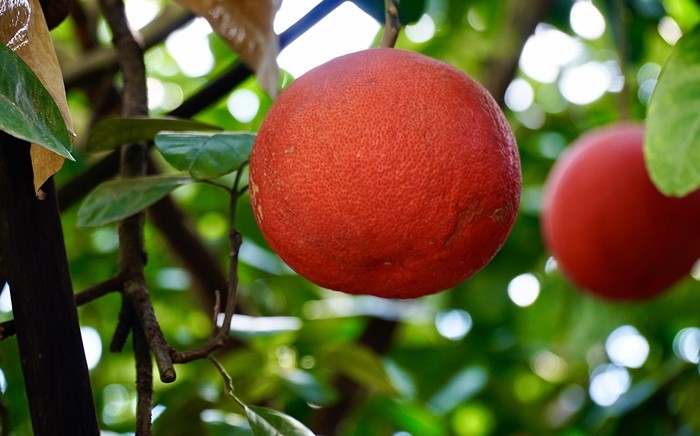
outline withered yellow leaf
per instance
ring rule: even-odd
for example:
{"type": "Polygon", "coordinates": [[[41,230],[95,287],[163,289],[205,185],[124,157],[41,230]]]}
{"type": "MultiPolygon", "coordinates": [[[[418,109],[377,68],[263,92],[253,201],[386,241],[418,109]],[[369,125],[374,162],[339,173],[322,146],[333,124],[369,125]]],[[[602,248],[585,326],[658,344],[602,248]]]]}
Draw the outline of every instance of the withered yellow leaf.
{"type": "MultiPolygon", "coordinates": [[[[0,40],[17,54],[34,72],[53,98],[60,110],[68,129],[72,134],[72,125],[65,94],[64,83],[52,40],[40,5],[39,0],[0,0],[0,40]]],[[[48,150],[33,144],[31,153],[34,177],[34,186],[37,193],[43,183],[60,169],[63,163],[63,158],[48,150]]]]}
{"type": "Polygon", "coordinates": [[[273,29],[273,23],[275,15],[280,6],[281,0],[178,0],[178,2],[189,9],[194,13],[203,17],[208,21],[217,34],[221,36],[239,56],[242,61],[255,72],[261,86],[271,97],[275,98],[278,92],[279,68],[276,60],[279,50],[278,38],[273,29]]]}

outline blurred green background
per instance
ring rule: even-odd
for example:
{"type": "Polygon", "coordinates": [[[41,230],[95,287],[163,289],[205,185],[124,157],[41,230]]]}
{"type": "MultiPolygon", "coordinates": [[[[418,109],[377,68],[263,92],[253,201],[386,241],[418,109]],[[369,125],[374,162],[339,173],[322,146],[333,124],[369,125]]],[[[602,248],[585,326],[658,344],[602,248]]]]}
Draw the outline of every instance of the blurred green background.
{"type": "MultiPolygon", "coordinates": [[[[240,201],[236,225],[245,238],[241,253],[239,311],[233,322],[234,345],[216,354],[244,401],[282,410],[321,434],[362,435],[478,435],[700,434],[700,275],[686,278],[660,297],[640,303],[609,303],[581,293],[563,279],[542,244],[539,223],[542,186],[555,159],[583,131],[622,119],[642,120],[659,73],[675,42],[700,20],[700,7],[692,0],[608,0],[602,1],[404,0],[416,21],[401,32],[397,45],[452,63],[489,87],[502,104],[518,140],[523,168],[523,190],[520,214],[506,245],[485,269],[461,285],[440,294],[407,302],[350,296],[318,288],[289,270],[268,248],[255,225],[247,196],[240,201]]],[[[166,114],[237,61],[236,55],[200,19],[147,50],[151,113],[166,114]]],[[[178,366],[176,383],[156,385],[154,432],[164,435],[225,435],[252,434],[225,391],[221,376],[210,362],[200,361],[178,366]]],[[[118,355],[107,351],[121,303],[114,293],[79,309],[101,427],[105,434],[129,434],[134,428],[135,393],[133,359],[128,349],[118,355]]],[[[196,282],[159,229],[149,222],[146,232],[149,255],[147,277],[156,313],[167,339],[179,350],[203,343],[211,328],[211,315],[196,282]]],[[[372,12],[377,5],[368,0],[341,4],[323,23],[290,45],[280,58],[286,84],[324,54],[376,45],[380,24],[361,10],[372,12]]],[[[81,290],[116,273],[116,226],[76,229],[77,204],[61,215],[75,290],[81,290]]],[[[188,226],[198,234],[224,271],[228,261],[227,195],[207,185],[187,185],[172,194],[188,226]]],[[[193,117],[229,130],[256,132],[272,102],[251,76],[193,117]]],[[[31,434],[15,339],[0,342],[0,400],[7,411],[11,435],[31,434]]],[[[69,161],[56,178],[59,189],[101,157],[81,153],[81,144],[93,121],[95,107],[84,85],[68,87],[68,97],[78,136],[75,163],[69,161]]],[[[76,14],[52,32],[63,65],[76,65],[84,52],[110,45],[105,23],[95,15],[96,2],[84,1],[78,5],[94,22],[98,47],[81,45],[76,14]]],[[[125,3],[137,28],[173,5],[164,1],[131,0],[125,3]]],[[[284,0],[277,21],[278,33],[313,7],[318,1],[284,0]]],[[[11,318],[8,291],[0,295],[0,322],[11,318]]]]}

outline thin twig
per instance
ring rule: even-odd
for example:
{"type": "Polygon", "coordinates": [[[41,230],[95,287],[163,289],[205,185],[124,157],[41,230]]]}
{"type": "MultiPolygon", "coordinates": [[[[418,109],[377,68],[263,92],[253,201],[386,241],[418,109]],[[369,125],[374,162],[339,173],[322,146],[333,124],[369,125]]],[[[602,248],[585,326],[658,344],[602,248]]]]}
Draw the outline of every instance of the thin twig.
{"type": "MultiPolygon", "coordinates": [[[[211,80],[194,94],[188,97],[183,103],[167,114],[174,117],[190,118],[221,99],[250,76],[253,72],[241,63],[236,63],[226,70],[219,76],[211,80]]],[[[119,153],[113,152],[100,160],[85,171],[72,179],[62,186],[58,193],[61,210],[65,210],[75,204],[99,184],[113,177],[118,172],[119,153]]],[[[307,30],[333,11],[347,0],[323,0],[306,15],[280,35],[280,49],[284,48],[296,39],[307,30]]],[[[67,71],[63,71],[67,88],[71,87],[71,81],[67,71]]],[[[143,31],[146,36],[148,27],[143,31]]],[[[149,40],[145,37],[147,45],[149,40]]],[[[72,81],[78,81],[77,77],[72,81]]]]}
{"type": "Polygon", "coordinates": [[[4,322],[0,323],[0,341],[4,340],[16,334],[15,324],[14,320],[9,320],[4,322]]]}
{"type": "Polygon", "coordinates": [[[118,276],[114,276],[98,284],[84,290],[76,294],[75,297],[76,305],[81,306],[97,299],[109,293],[119,291],[122,286],[122,279],[118,276]]]}
{"type": "MultiPolygon", "coordinates": [[[[114,69],[117,65],[117,55],[112,48],[99,48],[83,54],[77,59],[62,66],[65,85],[68,89],[90,81],[94,77],[102,72],[114,69]]],[[[144,46],[147,49],[161,42],[175,30],[187,24],[194,18],[192,14],[174,4],[168,3],[161,14],[150,23],[142,30],[144,46]]]]}
{"type": "Polygon", "coordinates": [[[171,355],[173,362],[178,363],[184,363],[208,357],[215,351],[226,345],[230,336],[230,326],[233,315],[235,311],[237,295],[238,282],[237,273],[238,255],[242,241],[241,235],[233,228],[230,233],[231,247],[229,270],[229,277],[226,302],[223,321],[220,326],[215,321],[211,337],[201,346],[197,348],[185,351],[173,351],[171,355]]]}
{"type": "Polygon", "coordinates": [[[385,23],[384,32],[380,43],[380,47],[389,48],[395,45],[401,26],[398,13],[400,0],[385,0],[385,23]]]}
{"type": "Polygon", "coordinates": [[[141,326],[138,323],[133,326],[133,335],[132,335],[136,369],[137,375],[137,392],[139,392],[138,398],[136,422],[136,436],[149,436],[152,434],[151,421],[151,411],[153,400],[153,374],[152,363],[149,346],[141,326]]]}
{"type": "MultiPolygon", "coordinates": [[[[76,305],[81,306],[97,299],[109,293],[119,291],[122,283],[121,278],[115,276],[75,294],[76,305]]],[[[15,334],[15,329],[14,320],[9,320],[4,322],[0,323],[0,341],[12,336],[15,334]]],[[[4,279],[0,278],[0,294],[4,285],[4,279]]]]}
{"type": "Polygon", "coordinates": [[[213,364],[222,377],[224,381],[225,389],[225,393],[238,405],[243,409],[246,409],[246,405],[235,395],[235,391],[232,378],[223,366],[217,359],[212,356],[208,356],[208,358],[213,364]]]}
{"type": "Polygon", "coordinates": [[[118,322],[111,340],[109,348],[111,352],[121,352],[127,340],[132,327],[135,323],[135,314],[133,308],[130,303],[123,299],[122,302],[118,318],[118,322]]]}

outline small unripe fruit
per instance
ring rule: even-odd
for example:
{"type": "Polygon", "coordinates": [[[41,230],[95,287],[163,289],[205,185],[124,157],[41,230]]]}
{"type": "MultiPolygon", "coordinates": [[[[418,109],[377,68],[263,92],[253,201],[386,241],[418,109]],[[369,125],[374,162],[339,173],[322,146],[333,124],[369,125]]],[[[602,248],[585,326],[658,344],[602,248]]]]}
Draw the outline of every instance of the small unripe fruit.
{"type": "Polygon", "coordinates": [[[518,208],[521,186],[520,163],[514,137],[499,107],[485,89],[462,72],[442,62],[412,52],[395,49],[372,49],[336,58],[295,80],[281,95],[269,111],[257,137],[250,161],[250,194],[256,221],[272,249],[295,271],[320,286],[349,293],[408,298],[434,293],[458,284],[485,266],[502,246],[514,222],[518,208]]]}
{"type": "Polygon", "coordinates": [[[700,256],[700,190],[680,199],[663,196],[652,183],[646,169],[643,154],[644,129],[642,125],[622,123],[593,131],[583,135],[564,153],[555,165],[546,182],[542,214],[542,230],[545,242],[564,275],[580,288],[605,298],[619,300],[640,300],[659,294],[687,274],[700,256]]]}

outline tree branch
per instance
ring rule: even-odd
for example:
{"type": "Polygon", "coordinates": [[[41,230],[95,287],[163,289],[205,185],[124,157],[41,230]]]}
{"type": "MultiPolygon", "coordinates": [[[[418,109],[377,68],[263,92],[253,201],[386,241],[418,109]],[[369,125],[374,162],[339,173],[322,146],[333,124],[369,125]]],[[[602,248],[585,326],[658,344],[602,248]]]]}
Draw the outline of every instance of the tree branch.
{"type": "MultiPolygon", "coordinates": [[[[239,63],[234,65],[218,77],[208,82],[204,87],[188,98],[177,108],[171,111],[168,115],[176,117],[188,118],[193,116],[219,100],[249,77],[252,73],[248,68],[239,63]]],[[[59,204],[62,211],[68,209],[84,197],[99,184],[111,178],[118,172],[119,162],[119,152],[113,152],[61,187],[59,191],[59,204]]],[[[324,0],[296,23],[280,35],[280,47],[284,48],[292,42],[307,30],[342,4],[346,0],[324,0]]],[[[66,87],[75,86],[68,71],[63,71],[66,78],[66,87]]],[[[150,26],[145,29],[143,34],[148,35],[147,30],[150,26]]],[[[146,47],[148,47],[148,37],[146,37],[146,47]]]]}
{"type": "Polygon", "coordinates": [[[41,188],[47,194],[43,200],[38,200],[34,191],[32,169],[28,144],[0,131],[0,248],[0,255],[10,288],[17,341],[34,433],[41,434],[95,435],[99,433],[87,366],[82,342],[52,177],[41,188]],[[56,401],[57,398],[69,398],[71,401],[56,401]]]}
{"type": "MultiPolygon", "coordinates": [[[[86,304],[111,292],[115,292],[119,291],[122,285],[121,277],[115,276],[76,294],[75,297],[75,302],[77,306],[80,306],[86,304]]],[[[15,329],[14,320],[11,320],[0,323],[0,341],[1,341],[15,334],[15,329]]]]}
{"type": "MultiPolygon", "coordinates": [[[[117,53],[112,47],[103,47],[84,54],[78,59],[61,65],[66,89],[68,89],[88,83],[96,76],[100,75],[105,71],[115,70],[118,66],[117,53]]],[[[193,19],[193,15],[182,8],[172,3],[168,3],[161,14],[144,28],[142,30],[144,48],[148,49],[161,42],[175,30],[187,24],[193,19]]]]}
{"type": "Polygon", "coordinates": [[[385,0],[385,22],[384,31],[380,43],[380,47],[387,48],[394,47],[401,27],[401,25],[398,14],[399,0],[385,0]]]}
{"type": "Polygon", "coordinates": [[[133,332],[132,336],[136,370],[137,376],[137,392],[139,393],[137,401],[136,432],[136,436],[149,436],[152,434],[151,417],[151,412],[153,401],[153,373],[151,356],[148,342],[144,333],[140,325],[136,323],[133,328],[133,332]]]}
{"type": "MultiPolygon", "coordinates": [[[[221,326],[218,326],[216,314],[212,335],[206,343],[198,348],[182,352],[177,352],[173,351],[172,356],[173,361],[177,363],[185,363],[190,361],[207,357],[214,351],[226,345],[230,337],[230,329],[231,321],[235,311],[238,286],[238,276],[237,271],[238,259],[242,238],[241,234],[232,227],[231,227],[229,235],[231,247],[229,267],[229,276],[224,315],[221,326]]],[[[236,183],[234,183],[234,192],[232,192],[232,216],[235,210],[238,195],[236,183]]],[[[233,218],[230,225],[233,225],[233,218]]]]}
{"type": "Polygon", "coordinates": [[[528,38],[534,31],[537,25],[545,19],[552,7],[553,0],[533,0],[525,2],[518,1],[510,2],[505,2],[506,7],[504,31],[501,35],[497,44],[500,50],[494,51],[493,56],[484,60],[485,71],[483,85],[492,95],[502,108],[504,104],[505,91],[510,84],[517,70],[521,52],[528,38]]]}
{"type": "Polygon", "coordinates": [[[97,299],[111,292],[118,292],[123,285],[121,277],[117,276],[114,276],[98,284],[84,290],[76,294],[75,297],[76,305],[81,306],[97,299]]]}
{"type": "MultiPolygon", "coordinates": [[[[170,350],[159,326],[149,297],[144,275],[146,256],[144,244],[144,231],[145,213],[143,211],[119,221],[118,227],[119,249],[118,255],[119,269],[119,276],[123,278],[122,294],[130,307],[123,307],[120,315],[118,332],[113,339],[112,346],[119,345],[125,336],[122,332],[127,331],[127,321],[132,327],[137,374],[136,384],[138,400],[137,421],[137,435],[151,435],[150,413],[152,406],[153,393],[151,351],[155,355],[162,382],[171,382],[175,380],[175,373],[170,356],[170,350]],[[128,322],[134,318],[130,315],[129,311],[134,311],[137,322],[128,322]]],[[[144,116],[148,114],[146,75],[143,50],[131,32],[125,13],[124,5],[121,0],[101,0],[102,9],[112,31],[117,59],[124,81],[122,112],[124,116],[144,116]]],[[[145,144],[131,144],[121,148],[120,173],[123,178],[131,178],[145,175],[147,148],[145,144]]]]}

